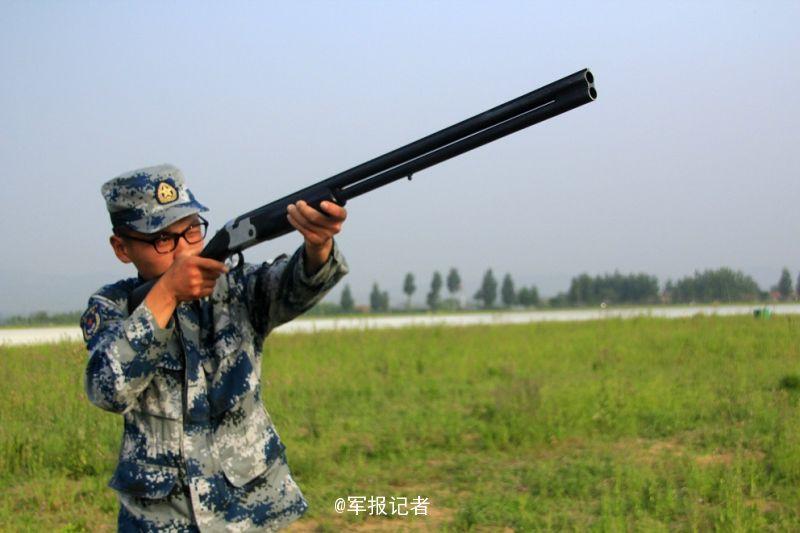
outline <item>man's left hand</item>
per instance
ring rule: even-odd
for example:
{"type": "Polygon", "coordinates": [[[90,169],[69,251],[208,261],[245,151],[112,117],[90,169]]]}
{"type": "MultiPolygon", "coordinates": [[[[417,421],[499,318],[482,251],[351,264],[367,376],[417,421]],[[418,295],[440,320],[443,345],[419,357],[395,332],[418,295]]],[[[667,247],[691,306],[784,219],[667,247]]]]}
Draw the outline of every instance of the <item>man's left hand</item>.
{"type": "Polygon", "coordinates": [[[346,209],[330,201],[323,201],[320,206],[322,212],[315,209],[302,200],[294,204],[290,204],[287,209],[287,218],[291,225],[303,235],[305,242],[306,261],[305,266],[306,274],[311,275],[315,272],[327,261],[332,249],[334,235],[340,232],[347,215],[346,209]]]}

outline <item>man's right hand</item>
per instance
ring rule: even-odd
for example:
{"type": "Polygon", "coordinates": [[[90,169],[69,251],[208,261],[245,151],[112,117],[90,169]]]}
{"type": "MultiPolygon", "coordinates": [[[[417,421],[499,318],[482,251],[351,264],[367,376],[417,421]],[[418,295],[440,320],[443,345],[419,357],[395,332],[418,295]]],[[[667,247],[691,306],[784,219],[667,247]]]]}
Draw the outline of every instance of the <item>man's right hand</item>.
{"type": "Polygon", "coordinates": [[[217,278],[228,270],[224,263],[211,259],[187,254],[177,256],[172,264],[159,279],[145,298],[145,303],[153,313],[160,327],[166,327],[178,304],[183,301],[190,301],[212,295],[217,278]]]}

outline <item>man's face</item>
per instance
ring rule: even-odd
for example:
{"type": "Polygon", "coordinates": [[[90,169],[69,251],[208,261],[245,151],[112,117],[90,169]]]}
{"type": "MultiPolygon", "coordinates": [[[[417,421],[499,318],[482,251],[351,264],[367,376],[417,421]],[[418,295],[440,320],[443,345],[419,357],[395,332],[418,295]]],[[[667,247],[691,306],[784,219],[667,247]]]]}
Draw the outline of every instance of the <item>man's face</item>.
{"type": "Polygon", "coordinates": [[[141,277],[146,280],[155,278],[163,274],[172,264],[177,256],[188,254],[197,254],[202,250],[204,243],[202,237],[198,242],[191,244],[183,237],[177,239],[177,244],[174,249],[166,253],[159,253],[156,248],[166,250],[172,247],[176,236],[188,232],[184,235],[193,241],[202,234],[201,218],[197,215],[192,215],[179,220],[156,233],[146,234],[127,229],[120,230],[118,235],[111,235],[110,243],[117,257],[124,263],[134,263],[141,277]],[[157,241],[155,245],[144,241],[157,241]]]}

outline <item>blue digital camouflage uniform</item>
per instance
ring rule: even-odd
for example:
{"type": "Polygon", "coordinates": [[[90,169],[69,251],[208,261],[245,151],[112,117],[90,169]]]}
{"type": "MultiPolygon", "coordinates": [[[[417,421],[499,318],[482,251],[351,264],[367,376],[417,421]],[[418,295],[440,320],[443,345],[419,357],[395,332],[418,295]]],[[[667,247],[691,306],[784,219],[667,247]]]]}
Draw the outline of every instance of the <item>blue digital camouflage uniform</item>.
{"type": "MultiPolygon", "coordinates": [[[[275,531],[303,515],[308,505],[288,469],[284,446],[261,399],[261,349],[267,333],[313,306],[349,270],[335,242],[329,261],[311,276],[305,275],[303,246],[293,254],[259,266],[247,264],[220,277],[211,297],[180,304],[167,328],[160,328],[144,302],[128,316],[127,295],[142,280],[132,277],[107,286],[92,295],[81,322],[89,354],[85,384],[89,399],[98,407],[124,415],[124,429],[119,462],[109,485],[118,491],[121,506],[118,521],[119,531],[275,531]]],[[[164,166],[144,170],[134,190],[145,186],[154,194],[164,166]]],[[[158,224],[169,225],[172,215],[155,208],[145,216],[164,217],[158,224]]],[[[185,191],[181,175],[171,183],[179,197],[185,191]]],[[[113,218],[112,201],[103,188],[113,218]]]]}

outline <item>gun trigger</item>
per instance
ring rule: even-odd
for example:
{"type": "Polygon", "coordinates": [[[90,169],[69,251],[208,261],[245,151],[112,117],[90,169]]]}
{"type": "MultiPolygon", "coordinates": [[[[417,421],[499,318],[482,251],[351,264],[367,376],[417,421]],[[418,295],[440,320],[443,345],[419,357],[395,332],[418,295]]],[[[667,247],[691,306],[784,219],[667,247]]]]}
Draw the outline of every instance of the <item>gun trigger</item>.
{"type": "Polygon", "coordinates": [[[413,174],[414,173],[412,173],[408,175],[407,178],[410,182],[412,180],[413,174]]]}

